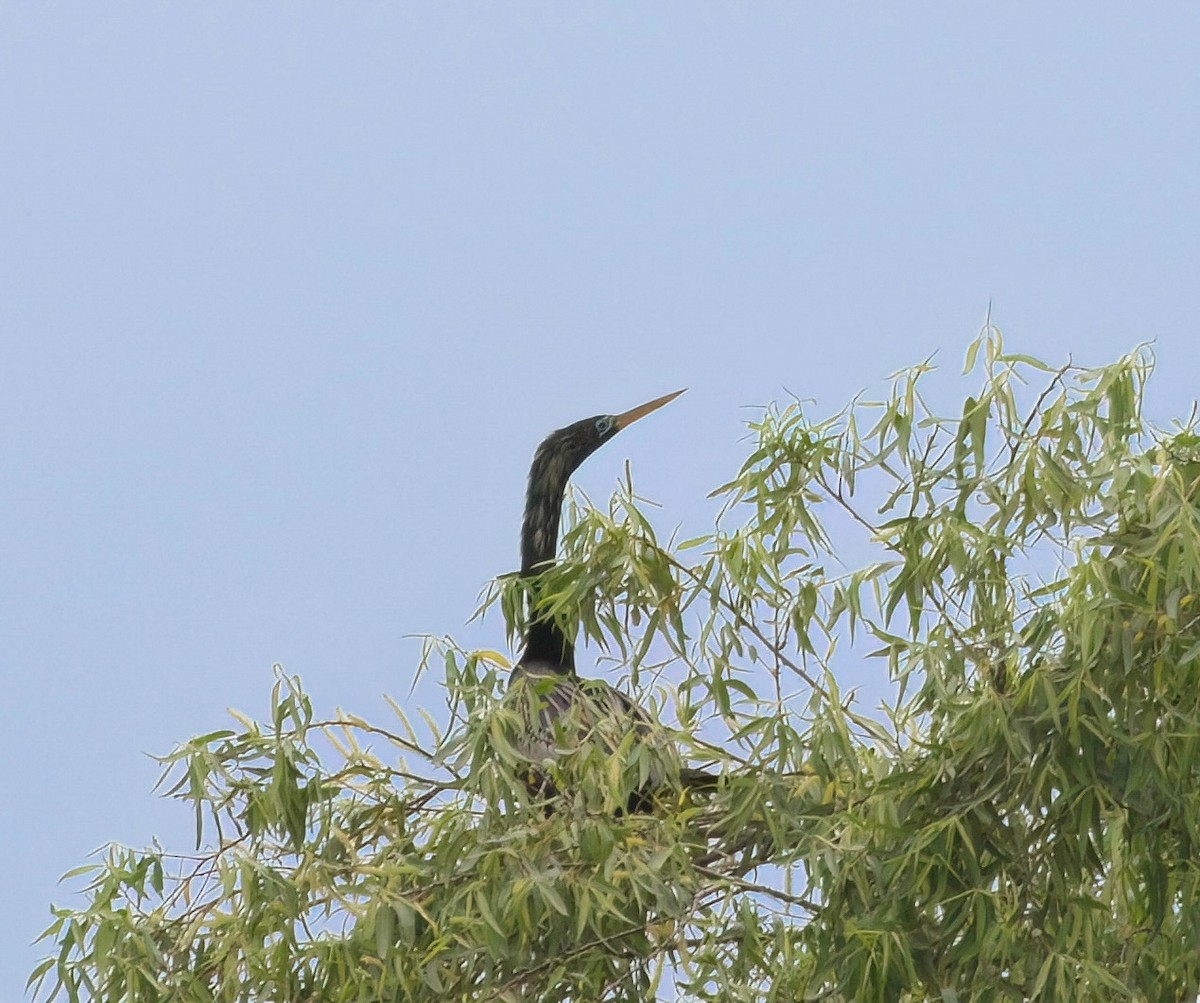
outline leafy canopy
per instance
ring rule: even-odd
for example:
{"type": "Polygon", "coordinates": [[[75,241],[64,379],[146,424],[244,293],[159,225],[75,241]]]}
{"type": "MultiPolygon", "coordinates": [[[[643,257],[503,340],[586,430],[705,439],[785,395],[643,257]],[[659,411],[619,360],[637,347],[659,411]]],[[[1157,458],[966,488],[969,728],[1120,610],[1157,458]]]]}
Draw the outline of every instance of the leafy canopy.
{"type": "MultiPolygon", "coordinates": [[[[713,531],[673,546],[660,543],[628,481],[604,511],[573,505],[561,563],[537,583],[566,627],[613,657],[644,704],[675,725],[670,737],[684,759],[723,774],[714,792],[667,784],[650,813],[621,812],[663,749],[629,735],[571,743],[554,767],[558,799],[540,804],[526,789],[504,656],[430,639],[421,669],[445,673],[446,711],[414,722],[400,706],[386,728],[346,714],[319,720],[298,680],[279,673],[267,718],[191,739],[164,758],[169,793],[195,810],[197,851],[120,848],[73,873],[87,878],[85,905],[57,908],[44,937],[55,949],[30,977],[43,996],[107,1001],[612,1000],[679,997],[704,1000],[1195,1000],[1200,982],[1200,685],[1200,487],[1200,440],[1190,428],[1155,434],[1140,417],[1150,358],[1144,349],[1103,368],[1058,367],[1008,353],[990,325],[968,349],[966,367],[976,391],[946,414],[932,404],[928,363],[898,375],[881,401],[859,400],[830,417],[813,417],[798,402],[769,409],[752,425],[753,449],[737,475],[715,493],[724,502],[713,531]],[[838,679],[888,680],[889,703],[864,710],[838,679]]],[[[527,582],[504,578],[488,593],[518,634],[527,582]]]]}

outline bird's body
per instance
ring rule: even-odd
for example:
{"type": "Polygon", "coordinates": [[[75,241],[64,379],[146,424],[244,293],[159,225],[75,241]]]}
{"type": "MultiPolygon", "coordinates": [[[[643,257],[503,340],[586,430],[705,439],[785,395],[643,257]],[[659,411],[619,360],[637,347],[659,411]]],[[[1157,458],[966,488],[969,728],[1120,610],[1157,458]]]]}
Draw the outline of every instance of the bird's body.
{"type": "MultiPolygon", "coordinates": [[[[601,680],[582,680],[576,672],[572,642],[540,603],[534,589],[523,652],[510,678],[510,690],[521,697],[522,732],[517,749],[530,765],[526,784],[535,796],[550,797],[560,793],[547,768],[572,756],[593,755],[594,761],[609,760],[620,751],[631,752],[637,780],[626,807],[637,808],[647,803],[642,792],[659,789],[680,771],[678,753],[665,730],[625,694],[601,680]]],[[[677,397],[680,390],[618,415],[599,415],[555,431],[538,447],[531,467],[521,537],[522,575],[535,576],[555,561],[561,510],[569,477],[593,451],[629,424],[677,397]]]]}

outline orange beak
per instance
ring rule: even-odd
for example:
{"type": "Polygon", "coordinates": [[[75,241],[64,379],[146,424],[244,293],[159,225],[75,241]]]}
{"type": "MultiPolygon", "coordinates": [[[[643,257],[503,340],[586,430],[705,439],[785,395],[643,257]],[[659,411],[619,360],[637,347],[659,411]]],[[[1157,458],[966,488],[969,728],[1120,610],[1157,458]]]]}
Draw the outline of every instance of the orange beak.
{"type": "Polygon", "coordinates": [[[640,405],[614,417],[614,424],[617,430],[623,429],[637,420],[665,405],[686,391],[685,388],[640,405]]]}

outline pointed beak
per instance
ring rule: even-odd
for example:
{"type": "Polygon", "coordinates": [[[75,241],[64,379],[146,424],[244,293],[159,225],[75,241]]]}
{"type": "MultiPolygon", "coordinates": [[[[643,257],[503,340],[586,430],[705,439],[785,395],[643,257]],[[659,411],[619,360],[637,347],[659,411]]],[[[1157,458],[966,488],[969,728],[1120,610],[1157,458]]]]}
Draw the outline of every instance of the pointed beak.
{"type": "Polygon", "coordinates": [[[633,408],[614,417],[614,425],[617,430],[623,429],[637,420],[665,405],[686,391],[685,388],[658,398],[633,408]]]}

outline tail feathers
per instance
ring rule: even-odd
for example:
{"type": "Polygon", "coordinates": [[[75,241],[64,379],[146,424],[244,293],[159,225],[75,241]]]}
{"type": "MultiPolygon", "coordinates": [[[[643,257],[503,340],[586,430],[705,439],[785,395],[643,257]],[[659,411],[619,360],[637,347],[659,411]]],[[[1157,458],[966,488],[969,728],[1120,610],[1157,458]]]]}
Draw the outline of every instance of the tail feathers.
{"type": "Polygon", "coordinates": [[[702,791],[715,789],[719,785],[720,777],[706,770],[690,767],[681,767],[680,772],[680,785],[686,790],[695,790],[702,791]]]}
{"type": "Polygon", "coordinates": [[[691,793],[716,790],[720,777],[705,770],[691,767],[681,767],[678,774],[679,786],[678,790],[670,790],[663,785],[644,788],[631,794],[627,808],[630,814],[653,814],[662,807],[663,799],[669,794],[671,799],[678,797],[681,804],[691,793]]]}

